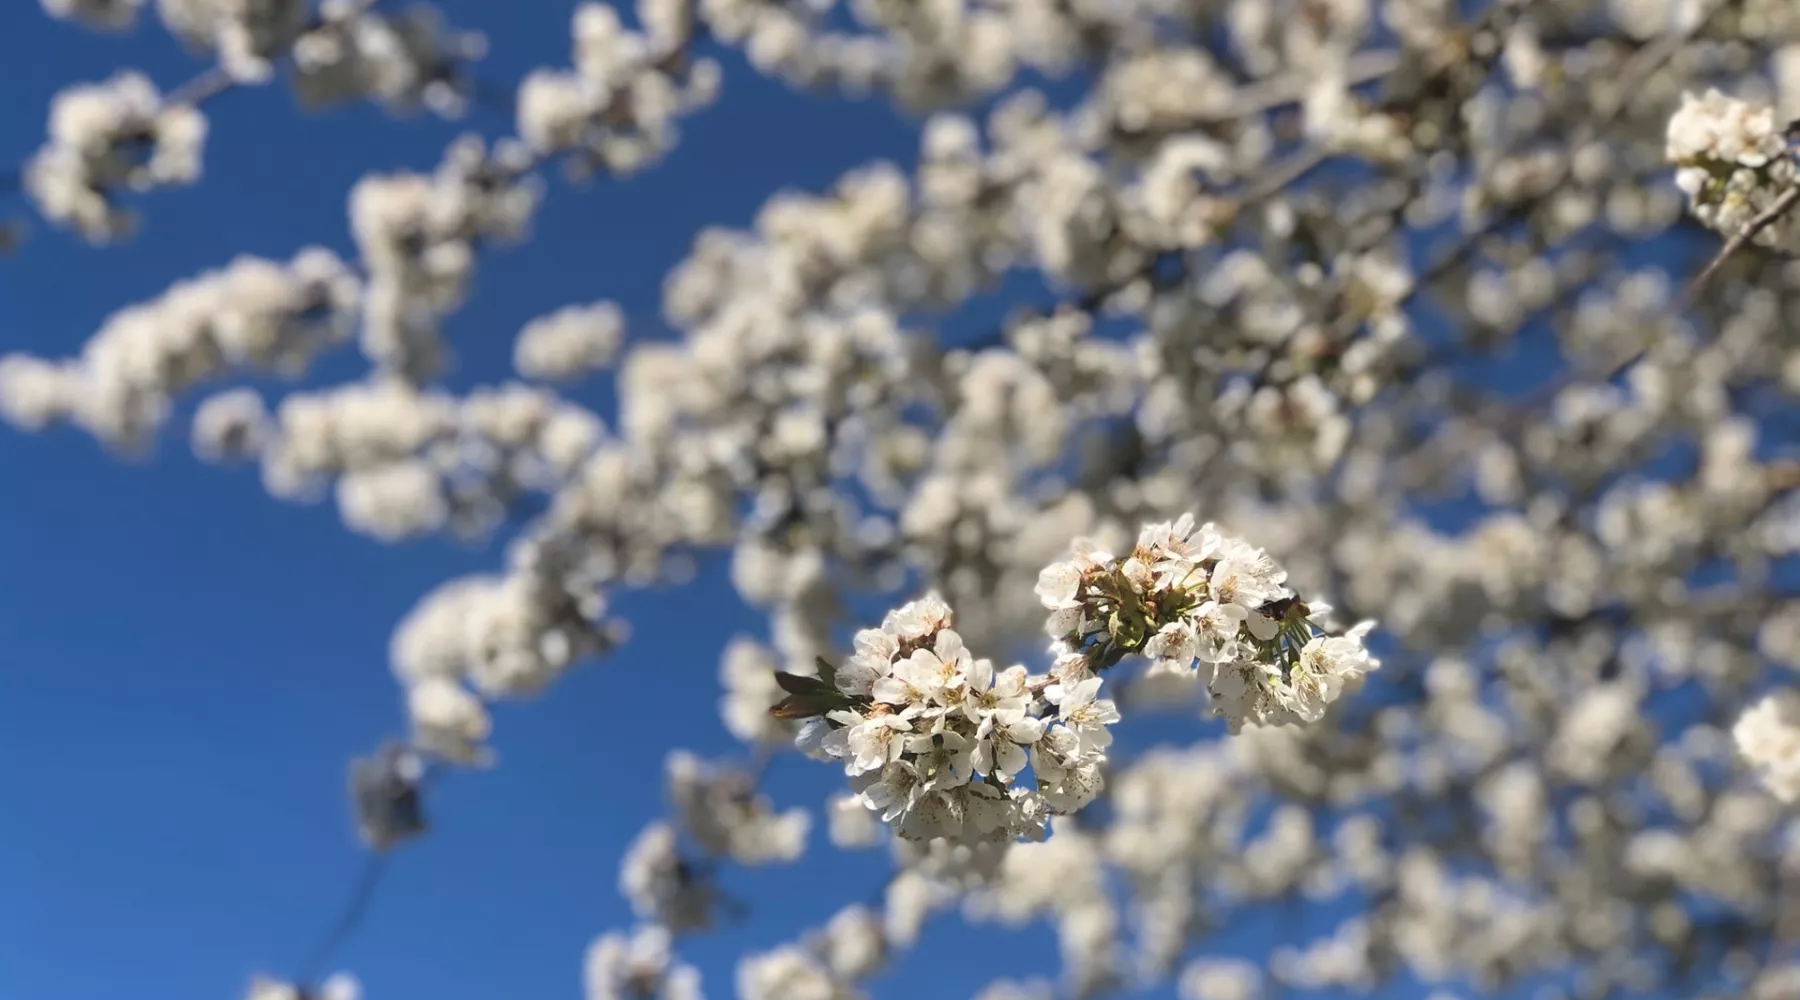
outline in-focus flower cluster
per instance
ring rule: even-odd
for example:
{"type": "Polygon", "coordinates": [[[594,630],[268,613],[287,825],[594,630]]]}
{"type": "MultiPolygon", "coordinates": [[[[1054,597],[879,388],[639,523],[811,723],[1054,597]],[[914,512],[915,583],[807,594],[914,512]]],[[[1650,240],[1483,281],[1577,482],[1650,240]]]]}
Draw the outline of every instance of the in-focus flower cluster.
{"type": "Polygon", "coordinates": [[[933,594],[888,613],[880,628],[863,630],[854,639],[855,653],[838,669],[821,663],[819,678],[779,675],[790,697],[770,711],[781,717],[810,717],[795,740],[810,755],[842,762],[861,804],[880,815],[905,839],[983,841],[1043,838],[1050,815],[1071,813],[1091,802],[1104,784],[1100,771],[1118,714],[1111,701],[1097,697],[1101,680],[1094,676],[1065,685],[1028,675],[1023,665],[996,670],[990,660],[974,658],[952,627],[952,610],[933,594]],[[1036,788],[1015,783],[1030,763],[1036,788]]]}
{"type": "Polygon", "coordinates": [[[1245,724],[1270,725],[1317,721],[1348,686],[1380,665],[1362,644],[1372,621],[1335,635],[1318,623],[1330,607],[1301,600],[1286,584],[1287,574],[1266,551],[1223,533],[1212,523],[1196,526],[1190,513],[1175,521],[1145,526],[1131,552],[1123,559],[1079,541],[1071,560],[1052,564],[1041,572],[1036,591],[1050,613],[1045,628],[1057,642],[1057,677],[1079,693],[1084,678],[1134,654],[1152,659],[1152,672],[1197,676],[1213,696],[1213,713],[1224,716],[1234,734],[1245,724]]]}
{"type": "MultiPolygon", "coordinates": [[[[1753,105],[1713,89],[1700,96],[1688,93],[1668,123],[1666,156],[1677,168],[1676,183],[1690,200],[1693,213],[1706,227],[1733,236],[1766,210],[1800,178],[1781,126],[1772,107],[1753,105]]],[[[1800,250],[1800,218],[1790,212],[1755,235],[1757,244],[1790,251],[1800,250]]]]}

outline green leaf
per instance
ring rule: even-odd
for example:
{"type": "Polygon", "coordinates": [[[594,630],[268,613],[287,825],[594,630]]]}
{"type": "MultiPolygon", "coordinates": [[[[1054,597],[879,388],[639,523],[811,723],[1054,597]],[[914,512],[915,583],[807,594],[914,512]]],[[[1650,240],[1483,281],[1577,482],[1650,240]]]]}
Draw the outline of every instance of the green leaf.
{"type": "Polygon", "coordinates": [[[815,658],[819,679],[826,685],[835,689],[837,668],[821,656],[815,658]]]}
{"type": "Polygon", "coordinates": [[[783,719],[807,719],[824,715],[836,707],[835,703],[822,697],[794,694],[769,709],[770,716],[783,719]]]}
{"type": "Polygon", "coordinates": [[[777,671],[775,675],[778,685],[789,694],[799,696],[817,696],[829,691],[835,693],[835,688],[818,678],[777,671]]]}

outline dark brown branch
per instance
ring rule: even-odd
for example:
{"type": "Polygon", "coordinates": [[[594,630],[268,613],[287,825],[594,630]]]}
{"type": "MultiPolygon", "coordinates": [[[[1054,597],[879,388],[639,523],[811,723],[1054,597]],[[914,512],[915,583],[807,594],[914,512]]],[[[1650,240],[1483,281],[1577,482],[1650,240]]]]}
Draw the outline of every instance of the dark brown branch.
{"type": "Polygon", "coordinates": [[[1730,258],[1748,244],[1759,234],[1773,224],[1800,202],[1800,184],[1787,189],[1766,209],[1753,218],[1724,244],[1719,251],[1690,283],[1685,296],[1685,304],[1690,307],[1696,302],[1708,281],[1730,258]]]}

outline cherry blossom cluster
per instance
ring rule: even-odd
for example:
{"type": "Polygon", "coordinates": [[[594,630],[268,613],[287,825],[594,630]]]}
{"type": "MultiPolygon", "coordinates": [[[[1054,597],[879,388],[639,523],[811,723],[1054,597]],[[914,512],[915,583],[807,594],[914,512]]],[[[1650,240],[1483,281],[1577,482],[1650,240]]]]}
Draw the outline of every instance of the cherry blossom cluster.
{"type": "Polygon", "coordinates": [[[1056,682],[1048,677],[1030,677],[1022,665],[996,670],[990,660],[974,658],[952,626],[951,609],[933,594],[888,613],[879,628],[862,630],[855,635],[855,653],[834,671],[821,664],[820,676],[779,675],[791,696],[770,710],[779,717],[808,718],[795,743],[812,757],[841,761],[860,802],[909,840],[946,838],[976,842],[1043,838],[1050,816],[1076,812],[1101,792],[1109,726],[1120,718],[1111,701],[1096,697],[1101,683],[1097,677],[1056,682]],[[1030,763],[1036,788],[1014,783],[1030,763]]]}
{"type": "Polygon", "coordinates": [[[541,181],[530,172],[534,162],[517,142],[501,141],[491,147],[476,136],[464,136],[450,146],[434,173],[399,172],[364,176],[351,191],[349,211],[352,231],[369,280],[362,318],[361,347],[373,363],[413,380],[439,373],[448,361],[440,336],[441,318],[459,305],[468,291],[480,244],[516,240],[526,233],[541,196],[541,181]]]}
{"type": "Polygon", "coordinates": [[[260,976],[253,977],[244,995],[244,1000],[359,1000],[362,994],[360,982],[348,973],[336,973],[326,979],[316,987],[260,976]]]}
{"type": "Polygon", "coordinates": [[[607,651],[623,637],[623,625],[609,615],[605,595],[530,545],[515,546],[511,573],[454,579],[422,598],[395,631],[389,654],[394,672],[406,689],[405,703],[418,746],[455,762],[474,763],[489,758],[483,744],[492,727],[484,702],[535,695],[582,658],[607,651]]]}
{"type": "Polygon", "coordinates": [[[255,441],[264,483],[275,497],[308,501],[331,487],[346,526],[378,538],[397,539],[449,527],[471,538],[487,532],[519,494],[531,491],[548,493],[568,482],[605,441],[605,428],[590,411],[539,388],[513,383],[477,388],[461,398],[438,390],[423,391],[403,379],[379,378],[319,392],[291,393],[271,416],[257,414],[252,403],[236,396],[217,420],[228,428],[240,417],[247,426],[234,437],[247,448],[255,441]]]}
{"type": "Polygon", "coordinates": [[[1800,697],[1788,690],[1766,696],[1744,711],[1732,728],[1732,735],[1739,753],[1755,772],[1765,788],[1782,801],[1788,803],[1800,802],[1800,697]]]}
{"type": "Polygon", "coordinates": [[[733,765],[704,761],[689,752],[676,750],[664,761],[665,791],[671,813],[669,820],[655,820],[643,828],[620,862],[619,887],[637,916],[679,933],[713,926],[721,910],[735,911],[742,905],[727,895],[714,877],[721,862],[750,867],[792,863],[805,852],[812,816],[803,807],[778,810],[767,796],[758,793],[754,774],[733,765]]]}
{"type": "Polygon", "coordinates": [[[307,26],[311,0],[264,0],[250,4],[237,0],[158,0],[157,9],[166,28],[191,49],[216,53],[221,65],[234,79],[250,82],[264,81],[274,72],[271,60],[289,48],[307,26]]]}
{"type": "Polygon", "coordinates": [[[585,176],[600,170],[625,176],[651,164],[675,145],[677,119],[712,102],[719,86],[720,68],[713,60],[690,61],[683,50],[693,29],[689,3],[649,0],[638,6],[644,31],[626,29],[613,6],[591,2],[581,3],[573,14],[573,70],[534,70],[520,85],[517,98],[518,133],[539,157],[562,156],[573,176],[585,176]]]}
{"type": "Polygon", "coordinates": [[[524,326],[516,338],[513,359],[514,369],[521,377],[551,381],[572,380],[602,369],[612,363],[624,338],[624,317],[618,305],[603,301],[587,305],[569,306],[533,320],[524,326]]]}
{"type": "Polygon", "coordinates": [[[1212,523],[1196,526],[1192,515],[1146,526],[1123,560],[1086,542],[1077,542],[1072,560],[1051,564],[1041,572],[1036,590],[1050,614],[1045,628],[1057,643],[1059,669],[1075,676],[1105,669],[1133,654],[1152,659],[1151,672],[1196,676],[1212,695],[1213,713],[1224,717],[1233,734],[1246,724],[1271,725],[1317,722],[1346,689],[1379,665],[1362,643],[1374,624],[1367,621],[1343,633],[1328,632],[1318,624],[1330,607],[1301,600],[1286,584],[1287,574],[1266,551],[1223,533],[1212,523]]]}
{"type": "Polygon", "coordinates": [[[191,105],[168,101],[147,76],[127,70],[101,83],[76,85],[59,92],[51,107],[47,142],[24,168],[24,188],[48,221],[73,227],[90,242],[107,242],[128,232],[133,222],[132,213],[117,200],[122,192],[191,184],[200,178],[207,127],[206,117],[191,105]]]}
{"type": "Polygon", "coordinates": [[[719,900],[718,890],[702,869],[683,855],[677,829],[667,821],[657,820],[646,826],[632,842],[620,862],[619,889],[639,918],[656,922],[676,932],[701,929],[712,925],[719,900]]]}
{"type": "Polygon", "coordinates": [[[699,971],[675,958],[672,949],[672,937],[668,929],[653,923],[636,927],[629,935],[614,931],[598,936],[587,948],[584,965],[585,1000],[704,1000],[699,971]]]}
{"type": "Polygon", "coordinates": [[[803,807],[776,811],[768,798],[757,793],[753,776],[733,767],[710,764],[685,751],[673,751],[664,763],[666,794],[679,825],[708,855],[727,858],[746,866],[793,861],[804,852],[812,816],[803,807]]]}
{"type": "Polygon", "coordinates": [[[390,13],[379,9],[375,0],[320,0],[317,19],[292,44],[295,92],[306,106],[320,107],[352,100],[371,99],[389,110],[404,113],[424,108],[443,117],[457,117],[468,107],[472,82],[467,65],[485,56],[488,42],[482,33],[453,29],[435,6],[414,4],[390,13]]]}
{"type": "MultiPolygon", "coordinates": [[[[1780,195],[1800,182],[1800,171],[1790,150],[1784,124],[1769,105],[1755,105],[1712,89],[1701,95],[1687,93],[1668,123],[1666,156],[1677,168],[1675,181],[1689,199],[1691,211],[1707,227],[1731,237],[1772,206],[1780,195]]],[[[1800,251],[1800,219],[1789,213],[1755,234],[1756,243],[1789,251],[1800,251]]]]}
{"type": "MultiPolygon", "coordinates": [[[[243,369],[298,375],[315,355],[350,336],[363,288],[356,274],[331,251],[310,247],[284,262],[242,256],[226,267],[176,284],[156,299],[118,311],[89,339],[78,358],[54,362],[25,355],[0,356],[0,416],[25,428],[41,428],[53,422],[69,420],[116,449],[137,450],[146,446],[167,418],[177,396],[200,383],[243,369]]],[[[203,450],[224,451],[248,415],[241,395],[230,406],[235,415],[215,409],[195,431],[205,442],[203,450]]]]}
{"type": "Polygon", "coordinates": [[[43,9],[49,16],[61,19],[76,19],[98,28],[110,30],[129,28],[136,18],[137,9],[145,4],[148,0],[40,0],[43,9]]]}
{"type": "Polygon", "coordinates": [[[851,904],[837,911],[823,926],[806,934],[799,941],[741,957],[736,970],[737,996],[742,1000],[851,1000],[864,996],[858,984],[882,968],[892,953],[913,943],[910,938],[895,931],[889,916],[860,904],[851,904]]]}

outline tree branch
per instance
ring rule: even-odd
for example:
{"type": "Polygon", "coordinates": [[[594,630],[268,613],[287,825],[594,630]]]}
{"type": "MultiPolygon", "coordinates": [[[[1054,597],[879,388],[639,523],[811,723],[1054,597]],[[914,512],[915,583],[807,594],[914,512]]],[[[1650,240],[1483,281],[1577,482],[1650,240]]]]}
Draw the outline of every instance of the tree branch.
{"type": "Polygon", "coordinates": [[[1685,305],[1693,306],[1709,280],[1731,257],[1748,244],[1760,233],[1773,224],[1800,202],[1800,184],[1787,189],[1765,210],[1753,218],[1727,241],[1689,285],[1684,298],[1685,305]]]}

